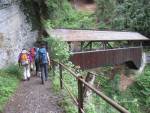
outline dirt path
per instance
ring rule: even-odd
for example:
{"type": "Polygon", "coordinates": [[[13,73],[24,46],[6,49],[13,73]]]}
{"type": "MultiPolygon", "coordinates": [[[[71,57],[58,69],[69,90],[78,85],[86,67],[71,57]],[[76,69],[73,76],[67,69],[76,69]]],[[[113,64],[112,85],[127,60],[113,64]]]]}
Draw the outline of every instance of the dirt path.
{"type": "Polygon", "coordinates": [[[16,92],[10,100],[6,106],[3,113],[63,113],[63,111],[57,104],[57,100],[60,98],[52,93],[52,90],[50,80],[45,83],[45,85],[42,85],[39,77],[34,77],[30,79],[30,81],[28,81],[22,82],[20,86],[16,92]]]}

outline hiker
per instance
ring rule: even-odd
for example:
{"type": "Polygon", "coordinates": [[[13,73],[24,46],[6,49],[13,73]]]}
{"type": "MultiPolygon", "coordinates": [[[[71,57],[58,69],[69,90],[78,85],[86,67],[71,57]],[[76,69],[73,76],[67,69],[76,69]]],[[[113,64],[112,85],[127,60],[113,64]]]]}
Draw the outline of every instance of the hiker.
{"type": "Polygon", "coordinates": [[[30,48],[29,53],[29,54],[31,58],[30,67],[31,71],[34,70],[35,65],[34,67],[35,55],[35,48],[33,47],[34,48],[30,48]]]}
{"type": "Polygon", "coordinates": [[[23,66],[23,67],[24,72],[23,70],[24,80],[30,80],[30,58],[27,51],[28,50],[22,49],[21,54],[20,52],[18,60],[19,66],[21,66],[19,65],[23,66]]]}
{"type": "Polygon", "coordinates": [[[35,62],[36,74],[37,77],[39,69],[40,68],[39,63],[39,59],[38,61],[39,55],[39,48],[37,48],[39,47],[35,48],[35,60],[34,60],[35,62]]]}
{"type": "MultiPolygon", "coordinates": [[[[48,63],[50,66],[50,60],[49,55],[46,49],[44,44],[42,44],[40,49],[39,50],[38,54],[39,52],[39,61],[41,73],[41,77],[45,78],[45,81],[47,81],[48,77],[48,63]]],[[[43,79],[42,82],[43,84],[43,79]]]]}
{"type": "Polygon", "coordinates": [[[36,52],[35,54],[36,50],[35,47],[34,47],[30,48],[30,50],[31,56],[34,62],[35,56],[36,52]]]}

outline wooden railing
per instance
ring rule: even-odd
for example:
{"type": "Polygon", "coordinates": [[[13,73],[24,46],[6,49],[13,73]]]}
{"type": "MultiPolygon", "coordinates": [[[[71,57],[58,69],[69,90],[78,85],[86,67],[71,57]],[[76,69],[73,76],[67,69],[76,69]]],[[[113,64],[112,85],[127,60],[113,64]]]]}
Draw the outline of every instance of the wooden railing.
{"type": "Polygon", "coordinates": [[[81,113],[85,113],[83,106],[83,93],[84,87],[82,86],[86,86],[87,87],[95,93],[109,104],[114,108],[120,112],[123,113],[130,113],[129,111],[114,101],[108,97],[103,93],[100,91],[99,91],[95,88],[86,82],[81,75],[78,75],[66,66],[63,64],[59,62],[52,60],[53,74],[55,74],[54,68],[55,70],[55,65],[59,65],[60,82],[60,87],[61,89],[65,88],[73,100],[77,106],[78,108],[78,112],[81,113]],[[78,85],[78,97],[77,100],[75,96],[74,98],[74,96],[67,86],[63,79],[63,72],[62,74],[63,69],[64,69],[71,73],[72,76],[76,78],[78,85]]]}

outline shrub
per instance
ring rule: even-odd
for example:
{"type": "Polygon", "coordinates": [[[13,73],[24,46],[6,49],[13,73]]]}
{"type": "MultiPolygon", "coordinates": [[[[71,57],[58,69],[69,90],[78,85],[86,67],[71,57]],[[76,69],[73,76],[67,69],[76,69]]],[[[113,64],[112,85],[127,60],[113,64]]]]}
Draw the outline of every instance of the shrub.
{"type": "Polygon", "coordinates": [[[45,39],[44,40],[48,42],[48,45],[50,49],[50,55],[52,59],[56,60],[61,62],[66,61],[69,59],[70,54],[69,50],[69,46],[68,46],[67,42],[62,41],[59,39],[55,37],[49,37],[45,39]]]}
{"type": "Polygon", "coordinates": [[[5,69],[4,69],[7,74],[12,76],[12,75],[17,77],[17,78],[21,79],[22,71],[22,69],[17,65],[13,64],[9,66],[5,69]]]}

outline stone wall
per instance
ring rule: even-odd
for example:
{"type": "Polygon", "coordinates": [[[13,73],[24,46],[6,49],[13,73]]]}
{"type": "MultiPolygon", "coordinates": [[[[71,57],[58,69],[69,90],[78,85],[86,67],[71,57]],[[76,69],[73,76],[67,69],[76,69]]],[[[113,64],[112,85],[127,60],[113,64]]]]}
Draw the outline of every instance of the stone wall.
{"type": "Polygon", "coordinates": [[[26,20],[26,17],[20,9],[18,3],[14,3],[16,4],[11,4],[11,5],[2,9],[0,9],[0,68],[7,66],[12,63],[16,63],[18,59],[18,55],[22,48],[27,48],[32,47],[34,42],[36,41],[37,35],[37,31],[31,31],[31,25],[28,24],[26,20]]]}

